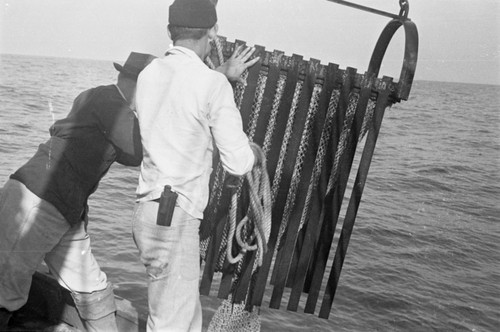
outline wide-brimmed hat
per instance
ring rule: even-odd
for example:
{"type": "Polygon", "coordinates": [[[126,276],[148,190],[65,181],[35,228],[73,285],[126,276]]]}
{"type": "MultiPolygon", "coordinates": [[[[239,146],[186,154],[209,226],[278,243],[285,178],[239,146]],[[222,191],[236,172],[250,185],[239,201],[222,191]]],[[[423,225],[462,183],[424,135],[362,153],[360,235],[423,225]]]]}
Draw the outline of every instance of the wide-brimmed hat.
{"type": "Polygon", "coordinates": [[[113,63],[115,69],[124,74],[136,80],[139,74],[152,60],[157,57],[150,54],[139,53],[135,52],[131,52],[128,58],[123,66],[117,63],[113,63]]]}
{"type": "Polygon", "coordinates": [[[209,0],[175,0],[169,8],[169,25],[192,28],[212,28],[217,22],[217,17],[215,5],[209,0]]]}

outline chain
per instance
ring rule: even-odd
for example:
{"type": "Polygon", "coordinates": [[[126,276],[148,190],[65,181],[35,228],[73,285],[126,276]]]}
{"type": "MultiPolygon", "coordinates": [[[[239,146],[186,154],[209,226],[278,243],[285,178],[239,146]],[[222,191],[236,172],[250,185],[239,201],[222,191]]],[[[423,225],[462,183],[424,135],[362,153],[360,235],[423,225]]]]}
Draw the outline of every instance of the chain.
{"type": "Polygon", "coordinates": [[[399,16],[402,17],[407,18],[408,16],[409,8],[409,4],[408,0],[399,0],[400,9],[399,16]]]}

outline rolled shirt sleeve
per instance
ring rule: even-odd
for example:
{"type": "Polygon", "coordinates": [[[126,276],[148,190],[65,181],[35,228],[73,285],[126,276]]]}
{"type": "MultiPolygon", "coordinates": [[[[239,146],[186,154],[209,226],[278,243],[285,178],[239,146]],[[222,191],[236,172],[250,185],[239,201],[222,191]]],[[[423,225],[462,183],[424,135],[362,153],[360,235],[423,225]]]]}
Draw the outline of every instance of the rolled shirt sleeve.
{"type": "Polygon", "coordinates": [[[209,125],[217,147],[219,151],[222,165],[226,171],[233,175],[241,176],[248,172],[252,169],[254,162],[254,155],[250,147],[248,138],[243,131],[241,116],[235,104],[230,84],[224,79],[217,90],[213,92],[209,116],[209,125]]]}

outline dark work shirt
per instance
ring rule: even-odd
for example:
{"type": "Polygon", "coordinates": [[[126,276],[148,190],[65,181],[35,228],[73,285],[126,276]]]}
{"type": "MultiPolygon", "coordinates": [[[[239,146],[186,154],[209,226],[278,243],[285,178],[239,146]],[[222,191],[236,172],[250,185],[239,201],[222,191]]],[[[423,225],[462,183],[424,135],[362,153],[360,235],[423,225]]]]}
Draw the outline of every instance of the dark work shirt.
{"type": "Polygon", "coordinates": [[[115,161],[127,166],[139,166],[142,159],[142,149],[137,120],[132,110],[115,85],[95,87],[83,92],[75,99],[72,109],[66,118],[56,121],[50,129],[51,138],[45,143],[41,144],[33,157],[10,177],[21,182],[31,191],[39,197],[53,204],[72,226],[85,217],[88,197],[97,189],[99,181],[106,173],[111,165],[115,161]]]}

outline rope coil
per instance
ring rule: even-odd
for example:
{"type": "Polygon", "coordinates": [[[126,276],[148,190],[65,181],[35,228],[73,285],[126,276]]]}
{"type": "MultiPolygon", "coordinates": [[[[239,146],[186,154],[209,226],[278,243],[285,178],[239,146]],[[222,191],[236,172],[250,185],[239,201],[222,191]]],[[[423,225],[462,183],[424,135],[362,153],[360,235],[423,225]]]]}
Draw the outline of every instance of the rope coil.
{"type": "Polygon", "coordinates": [[[257,155],[256,157],[259,161],[253,168],[251,172],[247,173],[244,177],[248,184],[249,204],[246,215],[237,223],[238,199],[242,190],[243,178],[240,182],[237,188],[233,188],[231,203],[229,223],[229,231],[227,235],[227,241],[226,254],[228,261],[232,264],[239,262],[248,251],[257,251],[257,265],[261,266],[263,261],[263,257],[267,250],[267,243],[269,239],[271,227],[271,193],[264,152],[258,145],[251,143],[252,148],[257,155]],[[232,254],[233,248],[233,238],[240,248],[239,252],[234,258],[232,254]]]}

